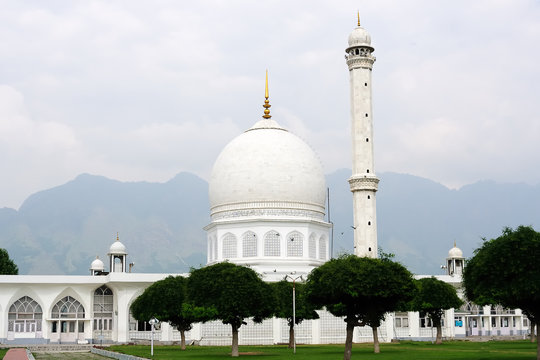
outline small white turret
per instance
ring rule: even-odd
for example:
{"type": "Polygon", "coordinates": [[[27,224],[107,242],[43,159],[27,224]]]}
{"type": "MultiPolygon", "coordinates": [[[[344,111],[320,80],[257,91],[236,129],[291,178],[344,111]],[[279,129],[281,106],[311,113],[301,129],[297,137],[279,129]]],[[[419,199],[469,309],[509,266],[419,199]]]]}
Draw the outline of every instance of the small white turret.
{"type": "Polygon", "coordinates": [[[94,276],[98,275],[101,273],[103,273],[105,268],[104,265],[103,261],[100,260],[98,256],[96,256],[96,259],[91,263],[90,270],[91,275],[94,276]]]}
{"type": "Polygon", "coordinates": [[[454,241],[454,247],[449,250],[447,259],[446,260],[446,267],[448,275],[462,275],[464,266],[464,259],[462,250],[457,247],[454,241]]]}
{"type": "Polygon", "coordinates": [[[127,262],[127,254],[126,247],[119,241],[119,237],[117,232],[117,238],[115,242],[111,245],[108,253],[110,260],[110,272],[126,272],[127,262]]]}

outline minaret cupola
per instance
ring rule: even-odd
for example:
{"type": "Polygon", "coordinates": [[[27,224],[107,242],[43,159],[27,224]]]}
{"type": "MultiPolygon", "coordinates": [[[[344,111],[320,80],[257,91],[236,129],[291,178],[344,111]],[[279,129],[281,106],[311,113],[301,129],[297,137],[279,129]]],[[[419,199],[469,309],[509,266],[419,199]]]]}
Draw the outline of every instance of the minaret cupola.
{"type": "Polygon", "coordinates": [[[454,241],[454,247],[449,250],[447,260],[446,258],[447,265],[446,263],[447,275],[462,275],[464,266],[464,259],[462,250],[457,247],[454,241]]]}
{"type": "Polygon", "coordinates": [[[360,19],[358,14],[358,20],[357,27],[350,33],[348,40],[348,46],[345,57],[349,66],[349,71],[353,68],[360,67],[371,69],[375,59],[372,55],[374,49],[371,44],[371,37],[367,30],[364,29],[360,24],[360,19]]]}
{"type": "Polygon", "coordinates": [[[111,245],[108,253],[110,261],[110,272],[126,272],[127,262],[127,253],[125,245],[120,242],[118,234],[117,235],[116,241],[111,245]]]}

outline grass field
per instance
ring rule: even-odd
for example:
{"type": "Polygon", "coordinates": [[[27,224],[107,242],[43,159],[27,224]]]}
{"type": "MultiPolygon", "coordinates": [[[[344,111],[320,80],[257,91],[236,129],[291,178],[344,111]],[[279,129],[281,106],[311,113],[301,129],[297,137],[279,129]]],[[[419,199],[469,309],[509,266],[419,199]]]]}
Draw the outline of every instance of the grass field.
{"type": "Polygon", "coordinates": [[[3,358],[4,356],[8,350],[9,349],[0,349],[0,358],[4,359],[3,358]]]}
{"type": "MultiPolygon", "coordinates": [[[[440,359],[495,360],[499,359],[522,360],[536,360],[536,344],[525,341],[501,341],[479,342],[457,341],[446,342],[442,345],[435,345],[428,342],[408,342],[381,344],[381,354],[374,354],[372,344],[354,344],[352,354],[352,359],[370,359],[385,360],[404,359],[409,360],[440,359]]],[[[280,359],[311,360],[337,360],[343,358],[344,345],[299,345],[295,356],[286,346],[240,346],[240,356],[250,360],[263,359],[267,360],[280,359]]],[[[186,351],[181,351],[178,346],[154,346],[154,359],[164,360],[173,359],[194,359],[209,360],[230,358],[230,347],[188,347],[186,351]]],[[[150,358],[150,346],[132,345],[111,346],[109,350],[150,358]]]]}

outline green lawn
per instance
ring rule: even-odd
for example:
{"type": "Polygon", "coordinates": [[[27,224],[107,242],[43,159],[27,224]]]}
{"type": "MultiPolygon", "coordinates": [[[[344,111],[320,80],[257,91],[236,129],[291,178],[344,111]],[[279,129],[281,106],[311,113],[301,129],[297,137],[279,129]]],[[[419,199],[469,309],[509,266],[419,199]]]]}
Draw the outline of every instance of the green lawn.
{"type": "Polygon", "coordinates": [[[0,358],[4,359],[3,358],[6,353],[7,353],[8,349],[0,349],[0,358]]]}
{"type": "MultiPolygon", "coordinates": [[[[411,342],[407,341],[402,343],[381,344],[381,354],[374,354],[372,344],[354,344],[352,354],[352,359],[375,359],[379,360],[402,359],[412,360],[433,359],[441,359],[494,360],[498,359],[531,360],[536,360],[536,344],[525,341],[501,341],[479,342],[457,341],[447,342],[442,345],[434,345],[429,342],[411,342]]],[[[251,360],[262,359],[268,360],[277,359],[314,360],[337,360],[343,358],[344,345],[298,345],[296,355],[285,346],[240,346],[240,356],[251,360]]],[[[166,360],[171,359],[199,359],[209,360],[230,358],[230,347],[191,346],[184,351],[180,350],[178,346],[154,346],[154,359],[166,360]]],[[[125,345],[121,346],[111,346],[109,350],[150,358],[150,346],[132,345],[125,345]]]]}

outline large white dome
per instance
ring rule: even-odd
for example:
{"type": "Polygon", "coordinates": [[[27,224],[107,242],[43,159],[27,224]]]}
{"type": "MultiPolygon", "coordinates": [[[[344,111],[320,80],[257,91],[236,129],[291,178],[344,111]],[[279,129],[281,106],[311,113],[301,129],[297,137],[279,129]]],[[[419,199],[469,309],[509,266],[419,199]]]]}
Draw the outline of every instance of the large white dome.
{"type": "Polygon", "coordinates": [[[303,141],[280,126],[272,119],[263,119],[228,144],[217,158],[212,171],[209,184],[209,195],[212,219],[237,217],[255,215],[283,215],[316,217],[320,218],[324,216],[326,193],[325,179],[320,161],[310,147],[303,141]]]}

